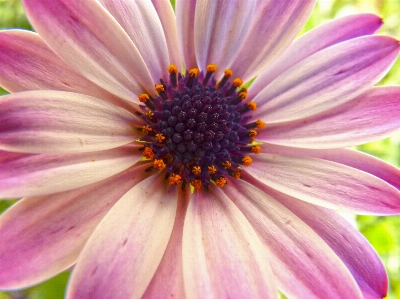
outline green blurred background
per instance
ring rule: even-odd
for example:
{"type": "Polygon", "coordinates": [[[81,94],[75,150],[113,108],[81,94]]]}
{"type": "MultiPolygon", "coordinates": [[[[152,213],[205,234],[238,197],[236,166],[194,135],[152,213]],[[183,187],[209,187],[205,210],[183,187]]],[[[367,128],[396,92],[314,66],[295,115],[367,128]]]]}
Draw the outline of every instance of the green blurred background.
{"type": "MultiPolygon", "coordinates": [[[[376,249],[383,261],[389,274],[390,284],[388,299],[400,298],[400,217],[357,216],[354,220],[360,230],[376,249]]],[[[383,17],[385,23],[380,33],[390,35],[400,39],[400,0],[321,0],[317,5],[303,32],[307,31],[334,18],[360,12],[366,12],[375,13],[383,17]]],[[[40,285],[18,292],[0,292],[0,299],[56,299],[63,298],[65,289],[69,275],[68,271],[40,285]]],[[[357,149],[376,156],[396,166],[400,166],[400,134],[390,138],[360,146],[357,149]]],[[[22,28],[31,29],[30,25],[25,16],[19,0],[0,0],[0,28],[22,28]]],[[[391,85],[400,85],[400,57],[392,69],[380,84],[391,85]]],[[[14,201],[0,201],[0,212],[9,207],[14,201]]],[[[7,93],[0,88],[0,94],[7,93]]],[[[353,220],[350,215],[350,221],[353,220]]]]}

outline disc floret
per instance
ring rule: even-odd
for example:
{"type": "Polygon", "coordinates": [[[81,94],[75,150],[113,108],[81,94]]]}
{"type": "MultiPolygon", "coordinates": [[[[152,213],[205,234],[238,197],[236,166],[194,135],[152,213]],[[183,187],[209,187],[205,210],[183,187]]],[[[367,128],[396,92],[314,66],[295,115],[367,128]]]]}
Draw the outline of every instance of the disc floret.
{"type": "Polygon", "coordinates": [[[143,113],[137,111],[137,115],[145,122],[138,130],[143,134],[139,141],[144,143],[145,147],[141,149],[145,158],[153,160],[153,165],[148,171],[157,170],[166,170],[166,178],[170,184],[182,184],[183,190],[188,182],[196,191],[202,187],[208,189],[210,182],[222,188],[227,182],[226,177],[240,178],[240,171],[243,166],[251,166],[252,158],[246,154],[258,154],[261,150],[260,145],[251,145],[257,133],[256,129],[264,128],[265,123],[260,120],[253,122],[247,122],[252,119],[248,113],[256,109],[256,104],[252,102],[243,103],[247,96],[247,89],[242,87],[243,81],[239,78],[235,78],[229,83],[233,75],[232,70],[225,70],[223,78],[217,83],[213,75],[217,69],[215,64],[209,64],[205,74],[196,68],[190,69],[184,76],[179,73],[176,66],[170,65],[168,69],[170,74],[168,82],[162,80],[155,87],[157,95],[153,97],[147,94],[138,95],[143,113]]]}

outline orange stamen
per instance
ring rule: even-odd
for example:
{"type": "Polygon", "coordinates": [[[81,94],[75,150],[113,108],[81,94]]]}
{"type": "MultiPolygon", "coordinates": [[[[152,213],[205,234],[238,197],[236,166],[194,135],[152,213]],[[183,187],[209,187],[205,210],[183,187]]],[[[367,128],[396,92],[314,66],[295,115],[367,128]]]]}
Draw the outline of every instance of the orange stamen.
{"type": "Polygon", "coordinates": [[[233,75],[233,71],[230,69],[226,69],[224,72],[224,76],[228,78],[231,78],[233,75]]]}
{"type": "Polygon", "coordinates": [[[232,85],[236,87],[240,87],[243,83],[243,80],[239,78],[235,78],[232,83],[232,85]]]}
{"type": "Polygon", "coordinates": [[[202,184],[201,180],[196,179],[192,181],[191,184],[196,190],[199,190],[200,189],[202,184]]]}
{"type": "Polygon", "coordinates": [[[257,109],[257,104],[254,102],[249,102],[247,105],[247,106],[249,110],[253,110],[253,111],[257,109]]]}
{"type": "Polygon", "coordinates": [[[197,77],[199,74],[199,69],[197,68],[192,68],[191,70],[190,68],[189,75],[191,77],[197,77]]]}
{"type": "Polygon", "coordinates": [[[155,136],[157,142],[162,143],[164,142],[166,138],[163,134],[159,133],[155,136]]]}
{"type": "Polygon", "coordinates": [[[252,164],[252,160],[251,157],[247,156],[244,156],[242,160],[243,165],[247,167],[251,165],[252,164]]]}
{"type": "Polygon", "coordinates": [[[216,167],[213,165],[212,166],[208,166],[208,173],[211,174],[215,174],[217,171],[216,167]]]}
{"type": "Polygon", "coordinates": [[[166,166],[166,165],[162,159],[155,159],[153,165],[155,166],[153,167],[161,170],[165,168],[166,166]]]}
{"type": "Polygon", "coordinates": [[[240,172],[238,170],[233,172],[232,171],[231,175],[233,178],[238,179],[240,178],[240,172]]]}
{"type": "Polygon", "coordinates": [[[156,156],[155,155],[151,148],[147,147],[146,146],[143,152],[143,156],[148,159],[152,159],[156,156]]]}
{"type": "Polygon", "coordinates": [[[149,99],[150,101],[150,99],[149,95],[145,94],[140,94],[138,97],[139,101],[143,103],[146,103],[149,99]]]}
{"type": "Polygon", "coordinates": [[[259,154],[261,151],[261,147],[257,145],[255,147],[254,145],[251,149],[252,152],[256,154],[259,154]]]}
{"type": "Polygon", "coordinates": [[[178,69],[174,64],[170,64],[168,68],[168,72],[171,74],[175,74],[178,73],[178,69]]]}
{"type": "Polygon", "coordinates": [[[221,177],[216,180],[216,185],[220,187],[224,187],[225,186],[227,182],[225,178],[223,177],[221,177]]]}
{"type": "Polygon", "coordinates": [[[257,131],[255,130],[249,130],[249,134],[248,135],[249,137],[253,137],[257,136],[257,131]]]}
{"type": "Polygon", "coordinates": [[[201,172],[201,167],[199,166],[194,166],[192,169],[192,173],[196,175],[199,175],[201,172]]]}
{"type": "Polygon", "coordinates": [[[266,123],[259,119],[256,121],[257,127],[259,129],[261,129],[265,127],[266,125],[266,123]]]}
{"type": "Polygon", "coordinates": [[[162,84],[159,84],[155,85],[155,90],[159,93],[163,92],[164,90],[164,86],[162,84]]]}
{"type": "Polygon", "coordinates": [[[208,64],[206,68],[207,72],[211,72],[213,73],[217,71],[217,67],[216,64],[208,64]]]}
{"type": "Polygon", "coordinates": [[[231,162],[227,161],[224,161],[222,164],[224,168],[224,169],[228,169],[232,166],[231,162]]]}
{"type": "Polygon", "coordinates": [[[181,176],[177,174],[172,173],[169,178],[169,184],[171,185],[180,183],[182,180],[181,176]]]}

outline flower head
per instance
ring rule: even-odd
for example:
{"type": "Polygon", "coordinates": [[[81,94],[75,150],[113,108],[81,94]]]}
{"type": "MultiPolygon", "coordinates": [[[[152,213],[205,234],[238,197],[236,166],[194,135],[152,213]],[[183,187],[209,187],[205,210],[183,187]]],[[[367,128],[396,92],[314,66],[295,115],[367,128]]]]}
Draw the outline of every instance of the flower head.
{"type": "Polygon", "coordinates": [[[400,129],[400,87],[374,87],[394,62],[400,50],[399,42],[391,37],[373,35],[382,25],[381,19],[371,14],[349,16],[327,23],[294,40],[314,6],[314,1],[238,1],[176,0],[175,13],[168,0],[141,1],[137,0],[23,0],[26,12],[37,33],[15,30],[0,32],[0,84],[12,93],[0,99],[0,196],[6,198],[24,197],[0,217],[0,289],[19,289],[41,282],[74,265],[66,298],[276,298],[279,290],[291,298],[383,298],[387,291],[387,277],[379,258],[368,242],[334,210],[390,215],[400,212],[399,170],[377,159],[345,148],[388,136],[400,129]]]}

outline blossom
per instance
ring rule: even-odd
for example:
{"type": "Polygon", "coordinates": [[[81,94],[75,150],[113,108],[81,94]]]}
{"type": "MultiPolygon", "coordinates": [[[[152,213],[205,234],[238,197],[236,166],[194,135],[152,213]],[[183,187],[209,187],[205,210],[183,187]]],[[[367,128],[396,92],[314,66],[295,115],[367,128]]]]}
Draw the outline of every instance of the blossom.
{"type": "Polygon", "coordinates": [[[168,0],[22,0],[25,11],[37,33],[18,30],[0,32],[0,84],[12,93],[0,99],[0,198],[22,198],[0,217],[0,288],[6,290],[20,289],[39,283],[73,266],[66,297],[71,298],[277,298],[279,291],[293,298],[383,298],[387,292],[387,276],[380,259],[364,237],[342,218],[337,211],[365,214],[394,215],[400,212],[400,170],[368,155],[345,148],[388,136],[399,131],[400,88],[396,86],[375,87],[396,59],[400,46],[392,37],[374,35],[383,21],[373,14],[352,15],[326,23],[295,40],[315,4],[312,0],[274,1],[198,1],[176,0],[175,13],[168,0]]]}

